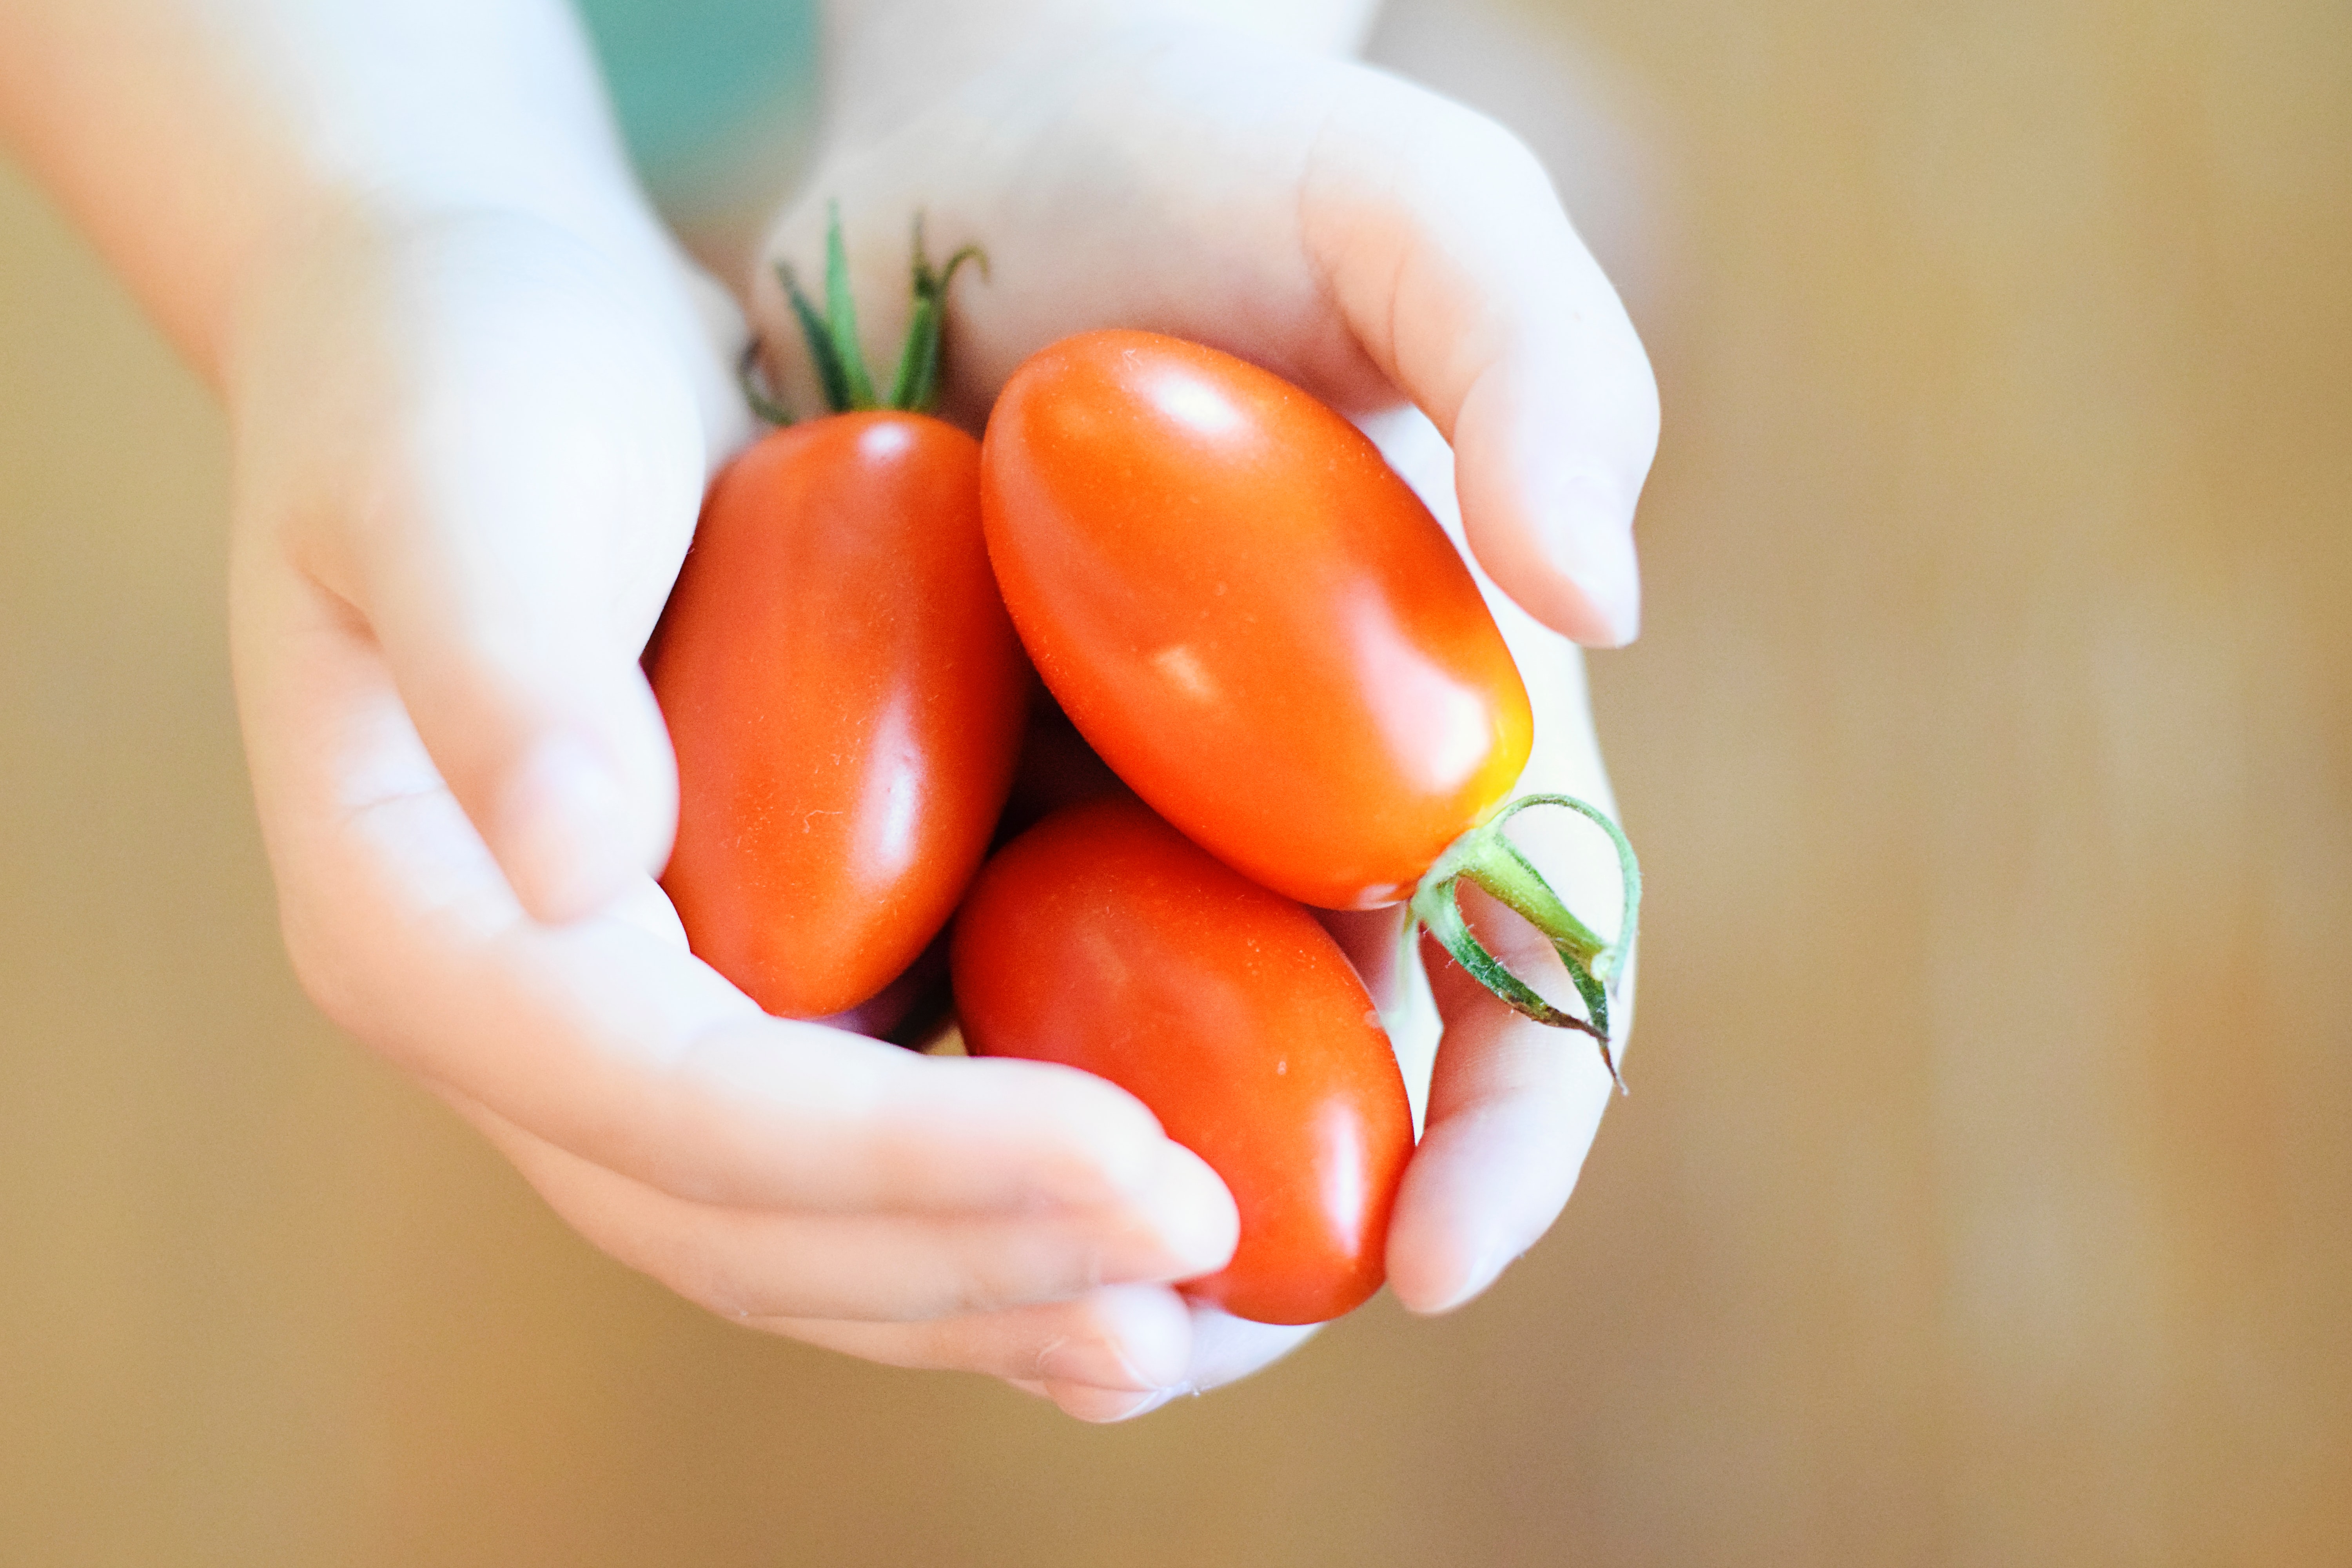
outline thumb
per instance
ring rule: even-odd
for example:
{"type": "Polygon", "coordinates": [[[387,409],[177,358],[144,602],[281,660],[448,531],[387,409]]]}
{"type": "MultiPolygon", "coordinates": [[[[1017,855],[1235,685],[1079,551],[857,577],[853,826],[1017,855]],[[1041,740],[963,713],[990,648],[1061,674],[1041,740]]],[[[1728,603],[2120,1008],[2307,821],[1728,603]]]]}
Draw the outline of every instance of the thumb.
{"type": "Polygon", "coordinates": [[[334,378],[372,384],[360,450],[311,478],[322,500],[301,526],[320,578],[367,621],[432,759],[526,909],[541,921],[561,921],[595,911],[667,858],[676,816],[676,771],[663,723],[637,661],[691,536],[707,463],[696,382],[675,333],[640,310],[594,254],[558,235],[465,224],[420,237],[378,273],[372,300],[375,343],[343,364],[373,364],[379,374],[334,378]]]}

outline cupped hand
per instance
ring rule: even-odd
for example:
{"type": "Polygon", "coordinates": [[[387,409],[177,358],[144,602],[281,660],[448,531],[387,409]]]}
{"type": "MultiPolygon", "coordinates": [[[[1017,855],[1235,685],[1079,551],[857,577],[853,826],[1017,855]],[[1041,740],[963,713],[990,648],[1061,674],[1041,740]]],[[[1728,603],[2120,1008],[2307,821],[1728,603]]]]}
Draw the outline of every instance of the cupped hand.
{"type": "MultiPolygon", "coordinates": [[[[860,113],[861,81],[835,81],[845,112],[832,153],[775,228],[751,297],[773,378],[803,407],[817,395],[773,264],[815,275],[833,204],[845,229],[868,356],[883,363],[905,323],[908,217],[921,213],[934,256],[980,244],[990,268],[964,273],[950,304],[946,412],[977,428],[999,385],[1028,353],[1071,331],[1112,325],[1160,331],[1212,344],[1276,370],[1365,422],[1475,557],[1538,706],[1538,748],[1520,787],[1610,802],[1574,644],[1619,645],[1638,630],[1639,591],[1630,524],[1657,438],[1656,389],[1636,335],[1530,153],[1491,121],[1375,69],[1280,50],[1212,26],[1164,22],[1069,33],[1024,47],[991,43],[920,107],[860,113]]],[[[1401,1027],[1400,1055],[1430,1067],[1424,1132],[1400,1194],[1387,1253],[1391,1287],[1410,1309],[1442,1312],[1474,1298],[1547,1229],[1569,1196],[1612,1085],[1591,1040],[1523,1020],[1442,960],[1430,978],[1434,1005],[1401,1027]]],[[[1577,826],[1530,811],[1514,830],[1574,907],[1607,932],[1619,898],[1614,860],[1578,838],[1577,826]]],[[[1242,1376],[1297,1344],[1308,1331],[1264,1329],[1195,1308],[1191,1387],[1242,1376]]],[[[1380,994],[1417,993],[1419,976],[1392,971],[1397,913],[1331,921],[1380,994]]],[[[1487,908],[1471,913],[1491,949],[1531,977],[1553,963],[1540,938],[1487,908]]]]}
{"type": "Polygon", "coordinates": [[[745,433],[728,364],[741,321],[647,224],[594,235],[524,215],[478,210],[389,216],[354,212],[319,226],[246,292],[224,373],[237,447],[232,636],[242,716],[289,945],[304,984],[333,1019],[429,1085],[489,1137],[568,1222],[615,1257],[724,1316],[889,1363],[971,1369],[1042,1387],[1078,1415],[1118,1416],[1181,1383],[1194,1356],[1192,1322],[1164,1282],[1220,1266],[1236,1226],[1223,1186],[1126,1094],[1081,1074],[1033,1063],[929,1059],[835,1028],[772,1019],[693,956],[654,878],[668,848],[677,785],[664,731],[637,661],[689,541],[707,473],[745,433]]]}

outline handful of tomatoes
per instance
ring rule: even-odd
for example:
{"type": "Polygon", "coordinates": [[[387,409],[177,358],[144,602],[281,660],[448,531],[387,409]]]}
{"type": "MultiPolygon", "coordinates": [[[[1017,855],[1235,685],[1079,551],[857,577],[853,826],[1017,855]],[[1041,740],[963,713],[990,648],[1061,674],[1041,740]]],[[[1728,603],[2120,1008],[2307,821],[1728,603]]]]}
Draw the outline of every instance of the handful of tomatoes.
{"type": "Polygon", "coordinates": [[[719,475],[646,661],[681,770],[679,835],[664,880],[697,953],[776,1015],[824,1018],[858,1008],[910,970],[946,928],[954,1005],[971,1051],[1055,1060],[1099,1074],[1132,1092],[1228,1183],[1243,1220],[1234,1259],[1185,1291],[1261,1322],[1307,1323],[1344,1314],[1380,1288],[1389,1214],[1413,1139],[1396,1058],[1363,983],[1310,911],[1409,903],[1405,940],[1421,928],[1507,1004],[1539,1021],[1591,1035],[1613,1073],[1608,1000],[1634,932],[1640,878],[1630,847],[1604,813],[1566,795],[1507,798],[1530,752],[1534,720],[1517,668],[1466,566],[1427,509],[1352,424],[1280,378],[1216,350],[1141,331],[1094,331],[1050,345],[1015,371],[979,440],[931,416],[946,291],[968,249],[934,269],[915,233],[913,321],[887,395],[878,395],[860,353],[837,225],[821,306],[781,272],[834,412],[769,434],[719,475]],[[1567,909],[1501,829],[1533,804],[1560,804],[1598,822],[1618,848],[1626,894],[1618,937],[1606,942],[1567,909]],[[989,856],[1022,753],[1034,669],[1108,773],[989,856]],[[1482,887],[1548,936],[1584,1004],[1582,1016],[1551,1005],[1477,942],[1454,900],[1461,880],[1482,887]]]}

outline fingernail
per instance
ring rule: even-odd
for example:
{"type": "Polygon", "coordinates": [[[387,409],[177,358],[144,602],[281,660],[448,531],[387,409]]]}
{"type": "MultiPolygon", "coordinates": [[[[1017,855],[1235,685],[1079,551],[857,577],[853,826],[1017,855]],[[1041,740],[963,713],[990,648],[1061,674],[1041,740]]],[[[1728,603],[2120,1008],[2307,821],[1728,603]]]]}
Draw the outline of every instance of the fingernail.
{"type": "Polygon", "coordinates": [[[1472,1300],[1490,1288],[1518,1255],[1490,1239],[1455,1293],[1442,1304],[1428,1310],[1433,1313],[1452,1311],[1472,1300]]]}
{"type": "Polygon", "coordinates": [[[1482,1239],[1467,1234],[1457,1237],[1464,1250],[1454,1256],[1470,1259],[1456,1276],[1453,1289],[1443,1296],[1404,1301],[1410,1310],[1420,1316],[1442,1315],[1457,1310],[1487,1289],[1518,1254],[1505,1244],[1501,1237],[1491,1233],[1482,1239]]]}
{"type": "Polygon", "coordinates": [[[514,775],[507,790],[502,857],[520,898],[541,921],[560,922],[590,914],[618,893],[627,872],[621,833],[625,797],[608,766],[582,739],[559,734],[542,742],[514,775]]]}
{"type": "Polygon", "coordinates": [[[1640,589],[1638,560],[1631,531],[1632,507],[1617,484],[1588,470],[1570,474],[1558,484],[1545,525],[1547,549],[1555,566],[1576,585],[1600,622],[1598,629],[1615,644],[1630,642],[1640,630],[1640,589]]]}
{"type": "Polygon", "coordinates": [[[1176,1270],[1172,1278],[1188,1278],[1218,1268],[1229,1260],[1238,1237],[1238,1215],[1230,1194],[1213,1170],[1195,1154],[1175,1143],[1165,1144],[1153,1175],[1144,1185],[1141,1195],[1148,1216],[1176,1270]]]}
{"type": "Polygon", "coordinates": [[[1138,1369],[1118,1346],[1102,1340],[1065,1341],[1048,1348],[1039,1358],[1039,1376],[1047,1382],[1088,1385],[1098,1389],[1130,1393],[1160,1391],[1160,1384],[1138,1369]]]}
{"type": "Polygon", "coordinates": [[[1048,1382],[1048,1391],[1057,1406],[1074,1418],[1094,1424],[1109,1424],[1130,1420],[1158,1409],[1175,1395],[1176,1390],[1165,1389],[1139,1394],[1118,1392],[1084,1385],[1064,1385],[1048,1382]]]}

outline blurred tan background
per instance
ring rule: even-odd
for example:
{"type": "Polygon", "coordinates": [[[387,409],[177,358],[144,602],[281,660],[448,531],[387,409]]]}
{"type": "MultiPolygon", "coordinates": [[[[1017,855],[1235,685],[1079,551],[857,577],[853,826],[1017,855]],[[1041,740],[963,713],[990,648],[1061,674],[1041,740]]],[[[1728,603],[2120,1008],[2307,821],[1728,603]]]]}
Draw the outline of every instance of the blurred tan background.
{"type": "Polygon", "coordinates": [[[1638,649],[1594,661],[1605,734],[1654,889],[1633,1080],[1558,1231],[1473,1310],[1424,1324],[1380,1301],[1257,1381],[1117,1430],[1089,1430],[981,1382],[879,1371],[722,1327],[588,1250],[451,1117],[315,1017],[282,962],[234,728],[220,608],[226,480],[222,419],[22,176],[0,168],[0,1562],[14,1564],[2003,1564],[2352,1563],[2352,11],[2336,0],[1993,0],[1956,7],[1719,0],[1492,1],[1395,17],[1383,47],[1563,149],[1561,176],[1658,352],[1668,434],[1643,520],[1651,627],[1638,649]],[[1494,6],[1542,34],[1513,46],[1494,6]]]}

